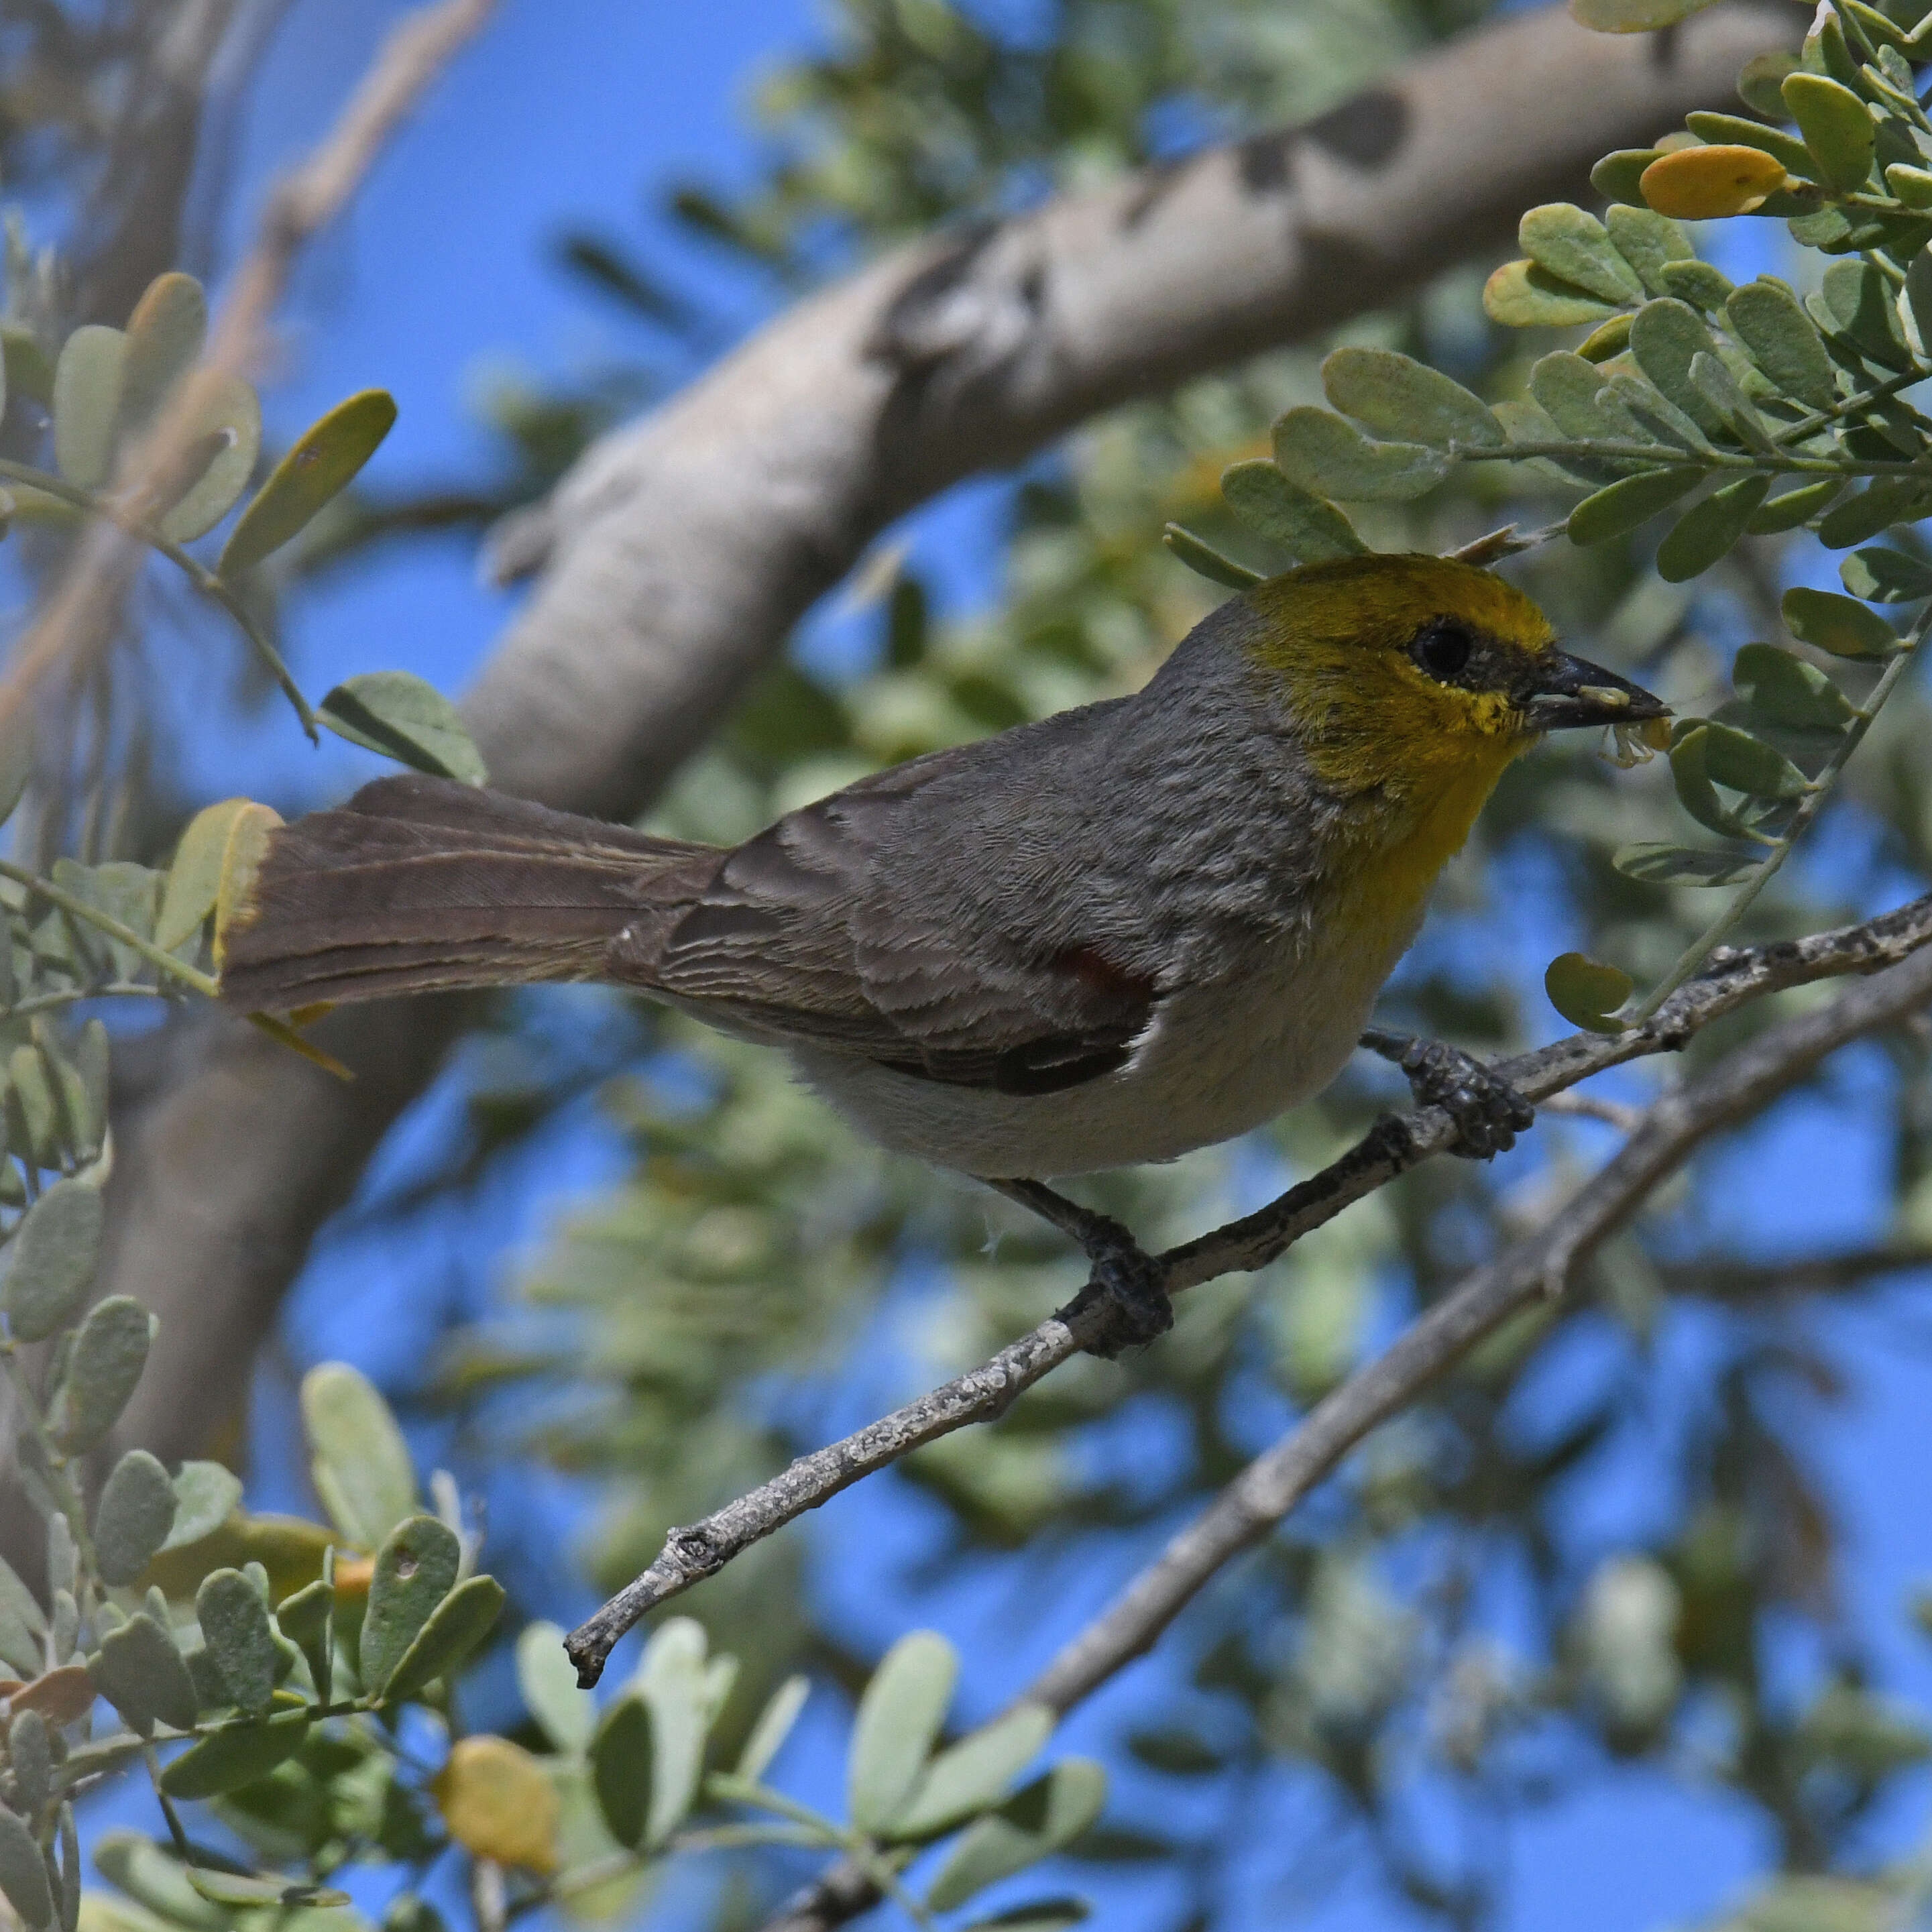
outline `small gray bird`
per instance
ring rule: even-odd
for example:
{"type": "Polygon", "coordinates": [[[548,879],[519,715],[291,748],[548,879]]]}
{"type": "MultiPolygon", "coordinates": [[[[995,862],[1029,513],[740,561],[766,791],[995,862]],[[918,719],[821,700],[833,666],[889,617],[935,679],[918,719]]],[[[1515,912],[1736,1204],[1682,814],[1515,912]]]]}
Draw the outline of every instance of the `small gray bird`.
{"type": "Polygon", "coordinates": [[[1451,1106],[1472,1155],[1505,1148],[1532,1117],[1525,1102],[1462,1057],[1364,1028],[1379,988],[1419,928],[1430,889],[1509,762],[1550,728],[1641,725],[1667,713],[1640,686],[1558,651],[1542,613],[1502,579],[1455,559],[1379,554],[1308,566],[1234,597],[1196,627],[1144,689],[908,762],[802,808],[730,851],[660,838],[431,778],[391,778],[277,831],[250,894],[222,935],[224,997],[245,1009],[280,1010],[423,990],[597,979],[638,988],[729,1032],[783,1047],[814,1088],[884,1144],[994,1182],[1078,1236],[1144,1333],[1166,1325],[1165,1300],[1124,1229],[1048,1192],[1043,1179],[1171,1157],[1243,1132],[1324,1088],[1360,1042],[1401,1062],[1423,1097],[1451,1106]]]}

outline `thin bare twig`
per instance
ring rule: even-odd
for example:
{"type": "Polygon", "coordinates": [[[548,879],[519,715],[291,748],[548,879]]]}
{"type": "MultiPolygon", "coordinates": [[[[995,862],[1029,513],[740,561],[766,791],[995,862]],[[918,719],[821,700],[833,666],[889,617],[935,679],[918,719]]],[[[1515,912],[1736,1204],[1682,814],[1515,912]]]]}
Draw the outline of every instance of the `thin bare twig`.
{"type": "MultiPolygon", "coordinates": [[[[595,1684],[615,1642],[646,1612],[718,1570],[750,1546],[862,1478],[953,1430],[998,1417],[1019,1394],[1078,1353],[1107,1342],[1114,1308],[1092,1280],[1076,1300],[982,1365],[839,1442],[800,1458],[768,1482],[692,1526],[673,1529],[656,1561],[566,1640],[583,1684],[595,1684]]],[[[1774,991],[1840,974],[1874,972],[1910,956],[1932,938],[1932,895],[1879,919],[1798,940],[1719,953],[1648,1023],[1615,1036],[1582,1034],[1500,1064],[1494,1071],[1538,1102],[1612,1065],[1681,1047],[1696,1031],[1742,1004],[1774,991]]],[[[1433,1108],[1382,1120],[1339,1160],[1258,1211],[1159,1256],[1170,1294],[1231,1272],[1256,1270],[1349,1204],[1454,1143],[1456,1129],[1447,1112],[1433,1108]]]]}
{"type": "MultiPolygon", "coordinates": [[[[1428,1310],[1387,1352],[1328,1396],[1278,1444],[1250,1465],[1017,1695],[1012,1703],[1038,1702],[1062,1715],[1152,1646],[1190,1600],[1229,1562],[1258,1542],[1372,1430],[1406,1407],[1482,1340],[1515,1315],[1562,1292],[1581,1259],[1622,1223],[1710,1135],[1757,1112],[1846,1042],[1910,1016],[1932,1000],[1932,951],[1921,950],[1811,1011],[1774,1026],[1649,1108],[1637,1133],[1562,1209],[1428,1310]]],[[[856,1862],[842,1860],[784,1906],[764,1932],[830,1932],[878,1901],[856,1862]]],[[[1914,904],[1916,946],[1932,938],[1932,900],[1914,904]]],[[[1702,983],[1694,980],[1664,1011],[1702,983]]]]}

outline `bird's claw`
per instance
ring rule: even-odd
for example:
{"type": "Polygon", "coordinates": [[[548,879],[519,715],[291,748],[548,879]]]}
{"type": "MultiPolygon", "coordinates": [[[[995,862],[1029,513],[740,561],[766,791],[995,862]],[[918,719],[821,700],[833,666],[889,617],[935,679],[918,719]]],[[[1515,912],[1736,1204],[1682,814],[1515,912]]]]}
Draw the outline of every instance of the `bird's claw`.
{"type": "Polygon", "coordinates": [[[1096,1280],[1112,1305],[1112,1317],[1106,1334],[1094,1346],[1091,1352],[1109,1359],[1130,1348],[1151,1344],[1173,1326],[1174,1316],[1161,1264],[1121,1229],[1118,1240],[1096,1240],[1087,1248],[1096,1280]]]}
{"type": "Polygon", "coordinates": [[[1534,1125],[1534,1108],[1518,1090],[1474,1058],[1444,1042],[1412,1041],[1398,1062],[1419,1105],[1438,1107],[1449,1113],[1458,1130],[1453,1151],[1462,1157],[1485,1160],[1513,1148],[1517,1136],[1534,1125]]]}

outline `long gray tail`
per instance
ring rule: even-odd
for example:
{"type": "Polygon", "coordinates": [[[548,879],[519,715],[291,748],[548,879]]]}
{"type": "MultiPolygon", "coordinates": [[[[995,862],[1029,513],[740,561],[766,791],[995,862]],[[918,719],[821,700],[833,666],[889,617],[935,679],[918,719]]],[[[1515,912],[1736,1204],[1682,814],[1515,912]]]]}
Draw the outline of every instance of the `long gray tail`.
{"type": "Polygon", "coordinates": [[[722,855],[712,848],[650,837],[620,826],[568,814],[446,780],[412,775],[380,780],[361,789],[344,807],[309,814],[277,830],[244,903],[221,934],[223,997],[247,1010],[291,1011],[314,1003],[364,1000],[404,993],[599,978],[608,944],[644,910],[682,900],[702,890],[722,855]]]}

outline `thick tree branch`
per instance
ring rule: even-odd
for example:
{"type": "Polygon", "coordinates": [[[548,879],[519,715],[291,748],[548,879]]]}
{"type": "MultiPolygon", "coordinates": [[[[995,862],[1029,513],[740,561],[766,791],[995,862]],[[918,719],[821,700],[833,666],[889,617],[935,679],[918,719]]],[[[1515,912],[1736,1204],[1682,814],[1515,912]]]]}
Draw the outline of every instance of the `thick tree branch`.
{"type": "MultiPolygon", "coordinates": [[[[1247,1466],[1013,1701],[1040,1703],[1062,1715],[1151,1647],[1180,1611],[1221,1569],[1265,1536],[1375,1428],[1408,1406],[1484,1337],[1522,1310],[1562,1293],[1582,1258],[1617,1228],[1712,1135],[1751,1115],[1806,1076],[1826,1056],[1854,1039],[1909,1017],[1932,1000],[1932,951],[1921,950],[1808,1012],[1775,1025],[1646,1111],[1641,1126],[1606,1166],[1544,1223],[1432,1306],[1382,1355],[1324,1398],[1284,1439],[1247,1466]]],[[[843,1861],[788,1904],[764,1932],[829,1932],[877,1903],[878,1894],[856,1866],[843,1861]]],[[[1904,909],[1916,916],[1916,946],[1932,937],[1932,900],[1904,909]]],[[[1706,1024],[1730,1005],[1705,1009],[1696,1023],[1706,1024]]]]}
{"type": "MultiPolygon", "coordinates": [[[[1073,1356],[1108,1340],[1114,1306],[1093,1281],[1079,1298],[983,1364],[838,1442],[797,1459],[776,1477],[693,1526],[672,1530],[658,1559],[566,1640],[583,1684],[595,1684],[614,1646],[646,1613],[719,1570],[748,1546],[865,1477],[961,1426],[998,1418],[1019,1394],[1073,1356]]],[[[1742,1005],[1774,992],[1835,975],[1876,973],[1912,958],[1932,938],[1932,894],[1877,920],[1796,941],[1720,954],[1645,1025],[1612,1036],[1582,1034],[1499,1064],[1495,1070],[1532,1100],[1540,1100],[1610,1066],[1682,1047],[1696,1032],[1742,1005]]],[[[1447,1112],[1433,1108],[1382,1121],[1339,1160],[1255,1214],[1161,1255],[1166,1288],[1175,1294],[1228,1273],[1258,1270],[1350,1204],[1453,1144],[1456,1130],[1447,1112]]],[[[1660,1102],[1605,1174],[1636,1158],[1674,1102],[1660,1102]]],[[[1792,1060],[1794,1079],[1811,1063],[1792,1060]]]]}
{"type": "MultiPolygon", "coordinates": [[[[1553,11],[1520,16],[1412,62],[1310,128],[1256,139],[1018,220],[902,250],[781,318],[682,397],[590,451],[544,509],[499,546],[515,568],[545,573],[465,707],[497,783],[558,806],[629,818],[646,806],[779,648],[794,622],[893,517],[980,467],[1018,460],[1085,415],[1310,333],[1390,298],[1508,231],[1523,206],[1582,190],[1587,167],[1605,149],[1652,137],[1690,109],[1726,100],[1743,59],[1792,30],[1783,14],[1730,5],[1711,9],[1666,38],[1592,36],[1553,11]]],[[[248,1360],[320,1219],[342,1200],[394,1115],[430,1076],[464,1010],[424,1000],[338,1018],[322,1042],[362,1076],[346,1088],[232,1029],[211,1028],[196,1071],[121,1138],[115,1288],[140,1294],[166,1317],[129,1428],[164,1455],[196,1453],[239,1402],[248,1360]],[[218,1201],[184,1194],[175,1175],[190,1148],[200,1173],[223,1177],[218,1201]],[[224,1336],[220,1385],[212,1386],[203,1334],[224,1336]]]]}

